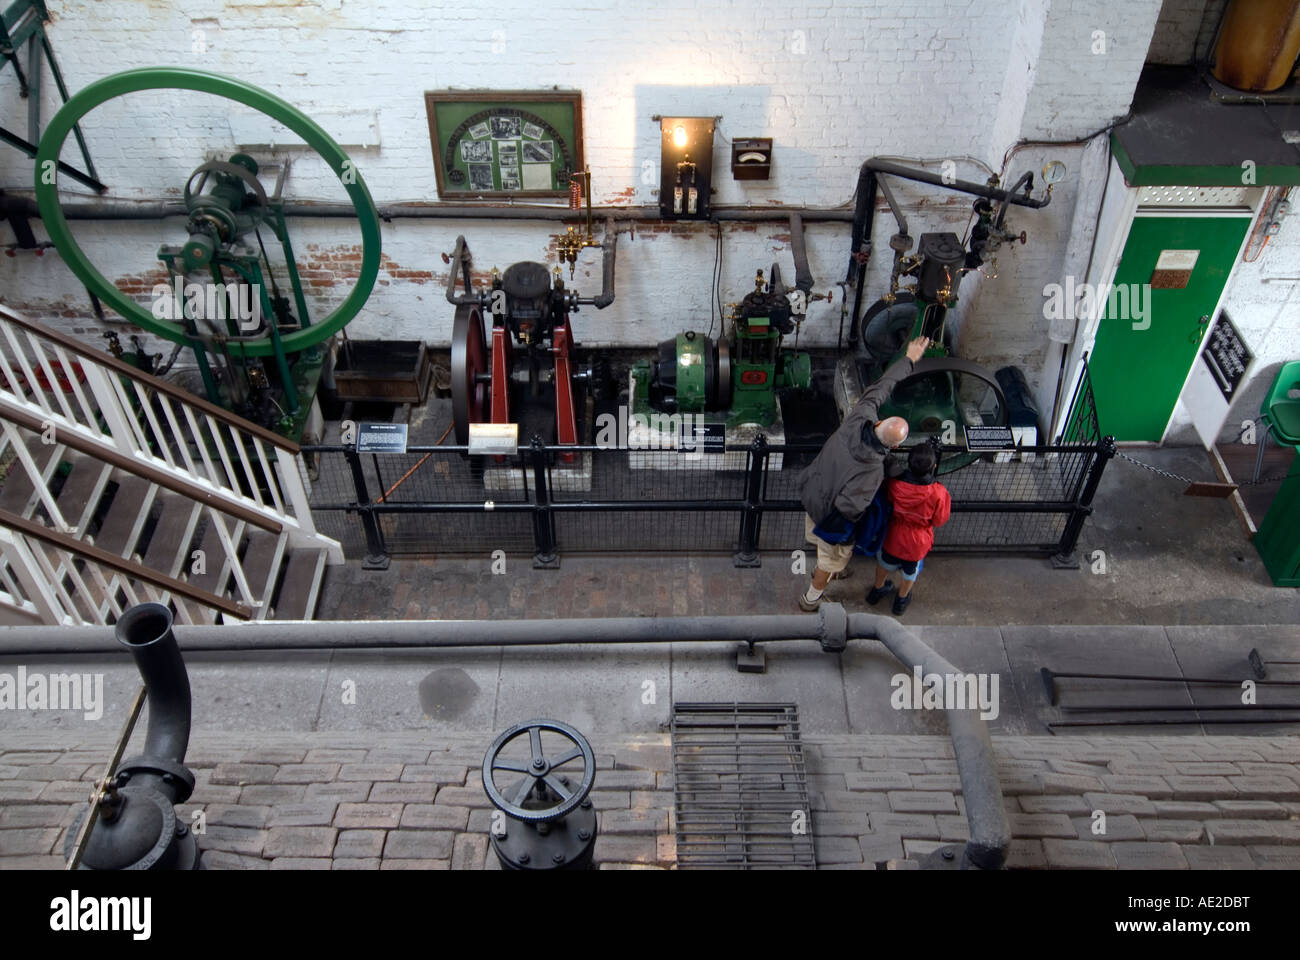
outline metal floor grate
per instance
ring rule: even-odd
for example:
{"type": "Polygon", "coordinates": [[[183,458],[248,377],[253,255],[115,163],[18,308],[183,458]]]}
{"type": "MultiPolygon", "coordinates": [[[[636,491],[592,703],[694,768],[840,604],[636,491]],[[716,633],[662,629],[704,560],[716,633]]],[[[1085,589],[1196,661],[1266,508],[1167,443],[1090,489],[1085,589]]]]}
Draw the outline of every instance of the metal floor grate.
{"type": "Polygon", "coordinates": [[[815,868],[813,829],[797,705],[785,703],[676,703],[671,720],[678,867],[682,869],[715,868],[736,869],[815,868]]]}

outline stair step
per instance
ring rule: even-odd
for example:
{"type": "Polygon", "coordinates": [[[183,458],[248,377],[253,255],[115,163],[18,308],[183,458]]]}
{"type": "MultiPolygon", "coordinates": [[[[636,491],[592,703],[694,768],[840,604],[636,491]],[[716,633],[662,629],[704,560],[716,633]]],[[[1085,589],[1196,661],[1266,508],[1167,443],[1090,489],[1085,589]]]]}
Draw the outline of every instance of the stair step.
{"type": "MultiPolygon", "coordinates": [[[[193,585],[211,593],[222,595],[230,572],[225,563],[225,555],[215,521],[210,520],[198,548],[204,553],[204,571],[200,574],[190,574],[189,580],[193,585]]],[[[183,567],[188,573],[192,568],[192,564],[187,557],[183,567]]]]}
{"type": "Polygon", "coordinates": [[[70,450],[62,458],[71,465],[71,470],[56,498],[56,502],[66,521],[75,526],[77,536],[84,534],[91,517],[104,493],[112,467],[70,450]]]}
{"type": "Polygon", "coordinates": [[[290,554],[274,609],[273,620],[305,620],[313,618],[318,596],[325,551],[313,549],[297,549],[290,554]]]}
{"type": "Polygon", "coordinates": [[[26,470],[20,461],[15,460],[11,467],[3,487],[0,491],[0,508],[15,514],[24,515],[26,507],[35,489],[28,476],[26,470]]]}
{"type": "Polygon", "coordinates": [[[160,491],[158,499],[161,511],[147,549],[143,557],[143,565],[173,578],[179,575],[187,558],[188,550],[201,509],[199,505],[167,491],[160,491]]]}
{"type": "MultiPolygon", "coordinates": [[[[35,491],[35,488],[22,461],[15,456],[0,492],[0,508],[26,517],[25,510],[35,491]]],[[[44,473],[55,453],[62,450],[64,455],[61,459],[66,459],[67,450],[57,445],[48,445],[43,443],[39,434],[27,434],[25,438],[25,446],[39,470],[44,473]]]]}
{"type": "Polygon", "coordinates": [[[242,559],[242,567],[247,582],[256,599],[269,601],[270,588],[274,586],[275,577],[281,557],[281,537],[265,531],[253,529],[248,535],[248,544],[242,559]]]}
{"type": "Polygon", "coordinates": [[[154,486],[146,480],[117,472],[114,476],[118,487],[95,542],[98,547],[120,556],[129,556],[134,549],[153,499],[154,486]]]}

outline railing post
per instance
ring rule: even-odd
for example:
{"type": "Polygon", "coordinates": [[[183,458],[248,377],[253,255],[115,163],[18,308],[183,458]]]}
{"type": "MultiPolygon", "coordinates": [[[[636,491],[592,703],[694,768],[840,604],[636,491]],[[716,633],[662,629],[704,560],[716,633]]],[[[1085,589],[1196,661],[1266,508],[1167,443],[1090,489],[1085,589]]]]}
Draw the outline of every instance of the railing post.
{"type": "Polygon", "coordinates": [[[371,506],[363,469],[354,443],[345,449],[345,454],[352,472],[356,496],[357,510],[360,516],[367,543],[367,553],[362,565],[364,570],[383,570],[389,567],[390,559],[377,518],[371,506]]]}
{"type": "Polygon", "coordinates": [[[1060,569],[1078,569],[1080,565],[1075,553],[1078,539],[1085,521],[1092,512],[1092,504],[1106,465],[1118,453],[1114,436],[1106,436],[1095,445],[1093,462],[1082,492],[1069,517],[1062,535],[1057,554],[1051,558],[1053,567],[1060,569]]]}
{"type": "Polygon", "coordinates": [[[758,550],[758,539],[762,516],[762,485],[768,457],[766,437],[760,433],[755,436],[750,448],[745,481],[745,496],[737,551],[733,555],[733,563],[735,567],[753,568],[762,566],[758,550]]]}
{"type": "Polygon", "coordinates": [[[298,523],[299,534],[304,541],[308,539],[326,540],[329,545],[327,549],[328,564],[336,564],[344,562],[341,545],[331,539],[323,537],[316,528],[310,504],[310,480],[307,475],[305,454],[300,451],[297,455],[277,446],[274,450],[276,477],[267,478],[270,483],[275,483],[278,476],[280,488],[284,495],[286,515],[292,511],[292,517],[298,523]]]}
{"type": "Polygon", "coordinates": [[[533,492],[533,515],[535,546],[533,567],[539,569],[559,569],[560,559],[556,550],[555,517],[552,509],[546,461],[547,454],[540,437],[535,435],[528,450],[534,477],[533,492]]]}

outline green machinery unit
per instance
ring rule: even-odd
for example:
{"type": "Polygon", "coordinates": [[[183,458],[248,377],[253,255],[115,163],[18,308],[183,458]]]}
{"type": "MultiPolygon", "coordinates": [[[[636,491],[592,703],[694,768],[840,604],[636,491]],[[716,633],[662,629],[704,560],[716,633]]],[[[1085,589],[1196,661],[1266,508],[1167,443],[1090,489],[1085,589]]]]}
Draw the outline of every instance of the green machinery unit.
{"type": "Polygon", "coordinates": [[[357,315],[374,286],[380,259],[379,214],[353,161],[317,124],[280,98],[237,79],[188,68],[162,67],[127,71],[93,82],[67,101],[50,122],[37,153],[35,187],[39,209],[50,238],[68,266],[89,291],[131,323],[193,351],[210,400],[296,440],[307,420],[322,370],[322,344],[357,315]],[[362,238],[362,258],[356,285],[332,314],[311,323],[288,234],[281,192],[289,167],[282,163],[274,190],[269,196],[258,178],[259,164],[245,153],[203,163],[192,173],[185,187],[186,236],[182,244],[161,246],[157,254],[170,277],[168,292],[156,291],[149,307],[124,294],[92,265],[69,230],[59,199],[58,158],[64,142],[87,112],[111,99],[139,91],[181,89],[219,96],[249,106],[280,122],[319,154],[339,179],[357,214],[362,238]],[[289,294],[283,296],[259,231],[263,225],[280,244],[289,294]]]}
{"type": "Polygon", "coordinates": [[[946,443],[960,443],[962,426],[1006,424],[1007,406],[1000,386],[993,374],[981,366],[952,356],[948,312],[957,302],[957,292],[962,274],[970,269],[967,253],[954,233],[930,233],[921,235],[915,256],[902,256],[911,245],[894,244],[895,264],[889,293],[867,310],[862,319],[862,333],[855,359],[860,382],[865,385],[875,381],[891,363],[903,354],[910,339],[925,336],[933,341],[911,376],[900,383],[879,410],[880,417],[901,416],[910,422],[909,445],[934,436],[946,443]],[[915,283],[909,290],[899,290],[900,277],[914,277],[915,283]]]}
{"type": "MultiPolygon", "coordinates": [[[[765,283],[762,271],[757,271],[755,289],[734,307],[730,332],[715,342],[706,334],[689,331],[659,344],[656,359],[642,361],[633,368],[635,387],[633,413],[647,414],[651,409],[669,414],[724,411],[727,427],[751,424],[768,427],[778,419],[777,390],[806,389],[811,386],[811,362],[808,354],[780,348],[783,337],[794,332],[798,320],[789,291],[783,286],[778,268],[774,263],[769,282],[765,283]]],[[[794,298],[808,299],[806,292],[798,290],[794,298]]]]}

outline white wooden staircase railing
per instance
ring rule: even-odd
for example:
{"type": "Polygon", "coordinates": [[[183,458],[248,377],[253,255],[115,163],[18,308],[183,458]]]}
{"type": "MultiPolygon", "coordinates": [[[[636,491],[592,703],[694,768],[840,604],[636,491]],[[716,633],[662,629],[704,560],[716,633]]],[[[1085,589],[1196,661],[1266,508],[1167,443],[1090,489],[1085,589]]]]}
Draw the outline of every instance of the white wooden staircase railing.
{"type": "Polygon", "coordinates": [[[228,619],[312,619],[326,564],[343,563],[340,543],[316,532],[308,503],[310,486],[297,445],[198,397],[0,306],[0,608],[11,622],[111,624],[124,608],[148,599],[170,605],[181,623],[220,623],[228,619]]]}

